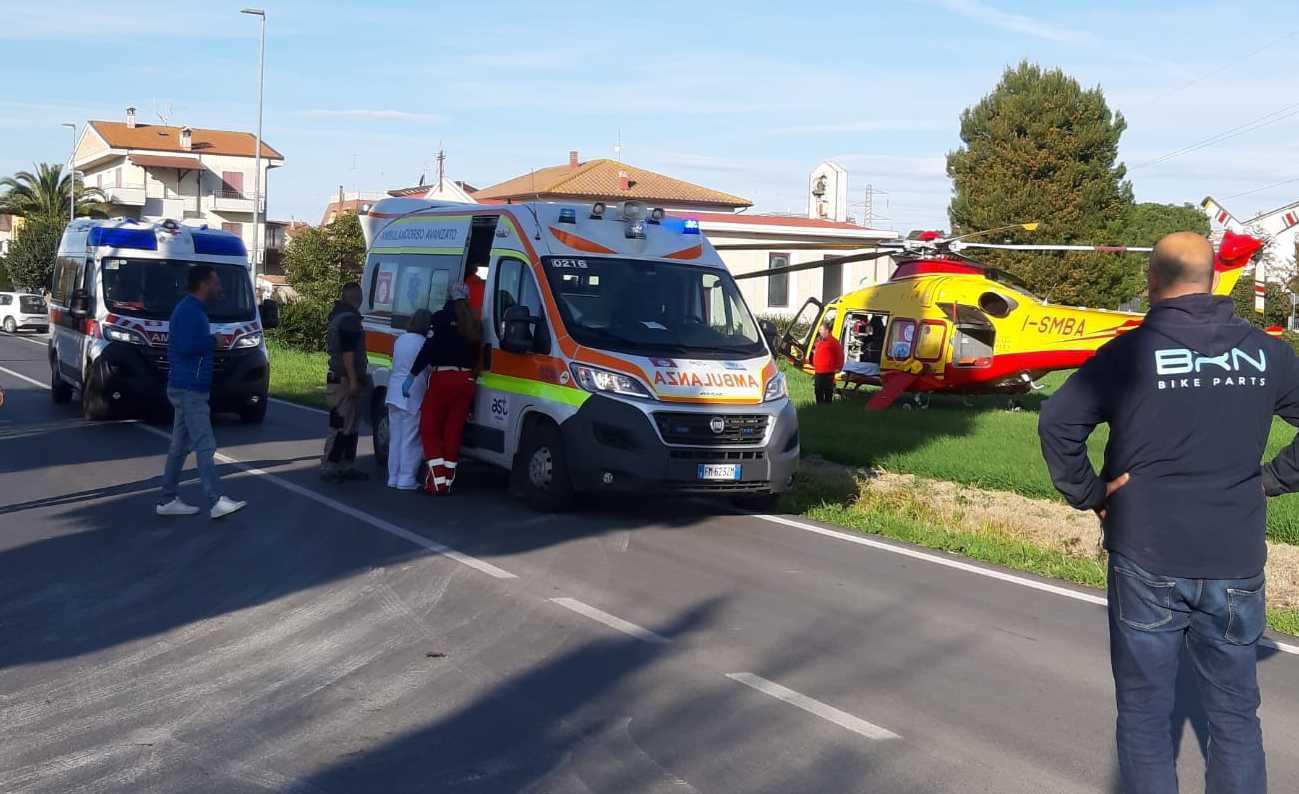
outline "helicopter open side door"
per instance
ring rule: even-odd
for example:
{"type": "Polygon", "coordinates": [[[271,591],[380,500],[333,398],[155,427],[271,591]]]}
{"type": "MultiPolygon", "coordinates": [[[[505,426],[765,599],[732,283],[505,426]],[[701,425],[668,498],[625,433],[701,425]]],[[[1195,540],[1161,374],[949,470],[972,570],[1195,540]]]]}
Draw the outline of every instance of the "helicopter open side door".
{"type": "Polygon", "coordinates": [[[809,298],[790,321],[781,337],[777,354],[783,356],[791,363],[801,368],[809,367],[813,341],[824,310],[824,305],[817,298],[809,298]]]}

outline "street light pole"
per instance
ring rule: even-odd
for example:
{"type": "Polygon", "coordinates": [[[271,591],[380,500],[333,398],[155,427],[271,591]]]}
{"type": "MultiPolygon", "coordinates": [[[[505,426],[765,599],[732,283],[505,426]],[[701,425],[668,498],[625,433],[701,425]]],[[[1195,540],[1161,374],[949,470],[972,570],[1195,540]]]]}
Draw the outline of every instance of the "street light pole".
{"type": "Polygon", "coordinates": [[[260,18],[260,36],[257,101],[258,105],[255,148],[254,215],[254,240],[252,270],[253,282],[256,286],[259,264],[262,258],[261,246],[262,242],[261,227],[265,217],[261,199],[262,160],[261,156],[262,150],[261,138],[262,132],[263,86],[266,17],[264,9],[244,8],[240,13],[260,18]]]}
{"type": "Polygon", "coordinates": [[[69,201],[70,213],[70,223],[75,220],[75,193],[76,179],[75,160],[76,138],[76,123],[62,123],[61,126],[70,128],[72,137],[72,145],[68,162],[69,175],[70,179],[69,201]]]}

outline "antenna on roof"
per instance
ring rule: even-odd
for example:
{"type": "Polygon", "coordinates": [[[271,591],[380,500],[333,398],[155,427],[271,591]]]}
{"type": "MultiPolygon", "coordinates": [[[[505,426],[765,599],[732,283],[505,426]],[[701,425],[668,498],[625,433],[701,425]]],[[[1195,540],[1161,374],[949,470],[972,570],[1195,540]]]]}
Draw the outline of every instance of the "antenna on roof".
{"type": "Polygon", "coordinates": [[[621,129],[618,127],[617,134],[617,141],[614,147],[615,160],[620,160],[623,147],[621,141],[621,129]]]}
{"type": "Polygon", "coordinates": [[[170,126],[170,119],[173,113],[173,103],[169,102],[163,108],[159,108],[156,98],[154,99],[155,113],[163,126],[170,126]]]}

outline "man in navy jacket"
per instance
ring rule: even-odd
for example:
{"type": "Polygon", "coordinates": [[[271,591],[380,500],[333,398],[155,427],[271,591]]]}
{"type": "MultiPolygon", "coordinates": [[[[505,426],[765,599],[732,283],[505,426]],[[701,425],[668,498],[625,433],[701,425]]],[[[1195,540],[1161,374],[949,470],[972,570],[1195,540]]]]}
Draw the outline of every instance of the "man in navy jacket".
{"type": "Polygon", "coordinates": [[[1299,488],[1299,452],[1293,443],[1268,465],[1260,466],[1274,413],[1299,426],[1299,362],[1291,348],[1234,316],[1231,298],[1211,295],[1216,278],[1212,246],[1204,237],[1184,231],[1162,238],[1150,257],[1148,279],[1151,309],[1140,326],[1104,346],[1042,408],[1039,425],[1042,448],[1054,484],[1073,506],[1099,513],[1109,556],[1108,594],[1111,656],[1118,712],[1116,735],[1120,772],[1126,791],[1153,794],[1176,792],[1175,750],[1170,726],[1179,656],[1187,647],[1211,729],[1206,790],[1217,792],[1264,792],[1267,783],[1258,707],[1256,644],[1265,629],[1266,496],[1279,495],[1299,488]],[[1100,422],[1111,427],[1102,476],[1097,476],[1087,456],[1086,439],[1100,422]]]}
{"type": "Polygon", "coordinates": [[[178,498],[179,476],[190,450],[194,451],[202,486],[209,503],[210,518],[220,518],[246,507],[246,502],[236,501],[222,495],[214,461],[216,445],[211,423],[209,405],[215,345],[204,305],[221,299],[224,290],[214,267],[194,264],[187,273],[187,294],[175,307],[169,321],[168,359],[169,363],[167,395],[174,411],[172,438],[163,477],[162,500],[155,509],[159,516],[194,515],[200,510],[178,498]]]}

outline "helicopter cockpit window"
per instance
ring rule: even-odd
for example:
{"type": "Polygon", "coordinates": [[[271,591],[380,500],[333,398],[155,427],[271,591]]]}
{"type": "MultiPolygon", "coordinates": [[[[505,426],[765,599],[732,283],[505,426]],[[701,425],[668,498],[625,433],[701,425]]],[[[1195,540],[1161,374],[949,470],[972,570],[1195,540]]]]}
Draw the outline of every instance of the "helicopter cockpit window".
{"type": "Polygon", "coordinates": [[[990,316],[1001,319],[1006,317],[1016,308],[1017,304],[1014,300],[995,292],[989,291],[984,293],[979,297],[978,304],[981,309],[990,316]]]}
{"type": "Polygon", "coordinates": [[[888,357],[893,360],[904,360],[911,357],[915,339],[916,321],[908,319],[895,319],[889,329],[887,348],[888,357]]]}

